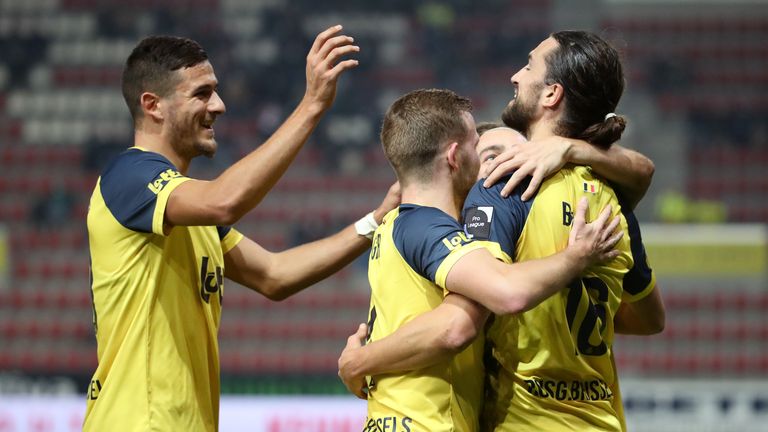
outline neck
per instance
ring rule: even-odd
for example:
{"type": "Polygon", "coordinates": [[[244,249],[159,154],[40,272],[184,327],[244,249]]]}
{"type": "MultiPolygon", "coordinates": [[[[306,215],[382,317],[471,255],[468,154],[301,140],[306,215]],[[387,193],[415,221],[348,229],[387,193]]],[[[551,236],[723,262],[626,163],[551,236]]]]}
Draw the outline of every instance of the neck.
{"type": "Polygon", "coordinates": [[[532,141],[544,139],[555,135],[554,131],[556,123],[553,119],[541,119],[541,120],[530,126],[528,140],[532,141]]]}
{"type": "Polygon", "coordinates": [[[414,204],[438,208],[458,220],[460,219],[461,210],[463,205],[463,199],[456,197],[451,183],[449,179],[445,181],[434,181],[427,183],[411,183],[404,187],[402,191],[402,204],[414,204]]]}
{"type": "Polygon", "coordinates": [[[190,159],[186,158],[175,151],[169,140],[164,137],[160,131],[149,131],[136,129],[135,132],[134,145],[153,152],[160,154],[165,157],[178,169],[181,174],[186,175],[190,163],[190,159]]]}

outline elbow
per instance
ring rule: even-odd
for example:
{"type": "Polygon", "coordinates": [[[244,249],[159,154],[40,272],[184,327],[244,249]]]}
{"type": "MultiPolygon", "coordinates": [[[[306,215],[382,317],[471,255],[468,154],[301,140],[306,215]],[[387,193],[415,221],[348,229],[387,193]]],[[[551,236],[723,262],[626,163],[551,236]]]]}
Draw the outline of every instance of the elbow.
{"type": "Polygon", "coordinates": [[[470,320],[464,318],[459,320],[453,320],[446,328],[446,330],[443,334],[440,343],[443,350],[449,354],[454,355],[459,353],[466,349],[475,339],[481,330],[470,320]]]}
{"type": "Polygon", "coordinates": [[[647,190],[651,183],[653,177],[655,173],[655,164],[651,160],[646,158],[645,163],[641,166],[639,171],[641,175],[641,178],[643,181],[644,190],[647,190]]]}
{"type": "Polygon", "coordinates": [[[268,299],[275,302],[281,302],[289,297],[289,291],[284,289],[275,283],[263,284],[258,291],[268,299]]]}
{"type": "Polygon", "coordinates": [[[505,294],[492,305],[487,305],[492,312],[497,315],[508,315],[521,313],[531,309],[537,304],[532,297],[525,293],[533,292],[531,288],[526,287],[518,283],[515,287],[505,286],[501,286],[497,287],[496,292],[505,294]]]}
{"type": "Polygon", "coordinates": [[[211,211],[218,226],[230,226],[235,224],[243,215],[233,202],[223,202],[216,206],[211,211]]]}
{"type": "Polygon", "coordinates": [[[654,317],[648,322],[647,331],[647,335],[652,335],[662,333],[665,327],[665,316],[663,313],[654,317]]]}

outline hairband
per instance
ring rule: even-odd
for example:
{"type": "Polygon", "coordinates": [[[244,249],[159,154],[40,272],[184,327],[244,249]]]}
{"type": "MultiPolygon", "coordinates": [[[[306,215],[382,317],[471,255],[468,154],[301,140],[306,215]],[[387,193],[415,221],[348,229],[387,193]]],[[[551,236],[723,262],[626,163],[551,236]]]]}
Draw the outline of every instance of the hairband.
{"type": "Polygon", "coordinates": [[[605,115],[604,121],[608,120],[610,118],[618,116],[616,115],[618,114],[612,112],[605,115]]]}

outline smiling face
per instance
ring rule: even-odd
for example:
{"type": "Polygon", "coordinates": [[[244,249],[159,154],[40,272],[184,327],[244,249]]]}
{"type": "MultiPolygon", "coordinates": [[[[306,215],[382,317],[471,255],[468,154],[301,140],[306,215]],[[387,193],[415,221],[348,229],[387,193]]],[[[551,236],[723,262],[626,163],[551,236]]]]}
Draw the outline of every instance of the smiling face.
{"type": "Polygon", "coordinates": [[[514,86],[515,94],[502,114],[503,123],[513,129],[521,131],[526,137],[530,136],[531,126],[541,117],[540,100],[542,92],[545,86],[545,79],[547,70],[545,60],[547,55],[559,45],[553,38],[548,38],[539,44],[528,56],[528,63],[514,75],[510,79],[514,86]]]}
{"type": "Polygon", "coordinates": [[[505,127],[498,127],[500,128],[491,129],[483,133],[479,138],[476,148],[476,152],[479,156],[480,168],[478,175],[478,179],[486,178],[491,172],[490,167],[496,156],[511,149],[515,145],[519,143],[526,142],[526,138],[516,130],[505,127]]]}
{"type": "Polygon", "coordinates": [[[175,152],[189,160],[200,155],[212,157],[217,149],[213,125],[217,116],[225,112],[225,106],[217,92],[217,81],[212,65],[206,61],[190,67],[181,69],[175,72],[178,81],[174,91],[168,96],[163,98],[165,121],[163,127],[175,152]]]}

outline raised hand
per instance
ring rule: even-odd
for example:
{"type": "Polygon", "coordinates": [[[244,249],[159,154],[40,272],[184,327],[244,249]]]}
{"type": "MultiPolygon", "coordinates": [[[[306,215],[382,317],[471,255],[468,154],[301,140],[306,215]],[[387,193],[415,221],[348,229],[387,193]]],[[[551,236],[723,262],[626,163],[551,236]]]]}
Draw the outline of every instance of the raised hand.
{"type": "Polygon", "coordinates": [[[348,338],[347,343],[338,360],[338,375],[349,391],[361,399],[368,399],[365,390],[366,386],[365,377],[356,375],[350,370],[351,358],[355,355],[355,351],[361,348],[367,335],[367,324],[361,323],[355,333],[348,338]]]}
{"type": "Polygon", "coordinates": [[[609,221],[612,210],[610,203],[604,208],[596,220],[590,223],[586,223],[586,215],[588,208],[588,201],[586,197],[582,197],[578,203],[569,239],[568,247],[573,248],[578,252],[579,256],[586,260],[586,266],[607,262],[619,256],[619,251],[613,249],[625,232],[617,229],[621,218],[617,215],[609,221]]]}
{"type": "Polygon", "coordinates": [[[351,36],[339,34],[342,29],[342,25],[335,25],[318,34],[307,56],[306,75],[307,84],[304,99],[321,112],[323,112],[331,106],[335,98],[338,78],[344,72],[358,65],[358,61],[353,59],[342,59],[348,54],[357,52],[361,49],[353,44],[354,40],[351,36]]]}
{"type": "Polygon", "coordinates": [[[572,145],[570,139],[554,136],[540,140],[515,144],[511,149],[498,155],[493,161],[490,167],[491,172],[484,182],[484,187],[490,187],[503,177],[511,173],[511,177],[501,191],[502,196],[508,196],[520,182],[528,176],[532,177],[530,184],[521,197],[523,201],[530,199],[536,192],[543,181],[548,177],[562,168],[568,161],[567,155],[572,145]]]}

